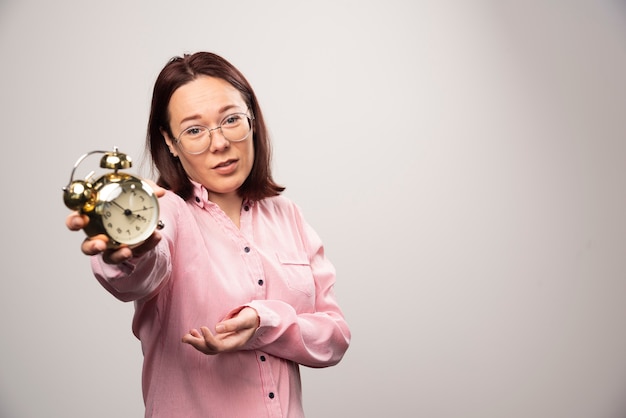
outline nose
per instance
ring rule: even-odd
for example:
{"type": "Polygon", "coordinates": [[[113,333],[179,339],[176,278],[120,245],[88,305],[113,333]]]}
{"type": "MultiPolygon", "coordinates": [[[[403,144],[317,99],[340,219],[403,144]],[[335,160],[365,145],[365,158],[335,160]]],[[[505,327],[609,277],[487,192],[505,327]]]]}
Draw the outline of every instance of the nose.
{"type": "Polygon", "coordinates": [[[210,144],[210,152],[218,152],[227,149],[231,143],[225,137],[222,132],[221,127],[216,127],[209,131],[211,143],[210,144]]]}

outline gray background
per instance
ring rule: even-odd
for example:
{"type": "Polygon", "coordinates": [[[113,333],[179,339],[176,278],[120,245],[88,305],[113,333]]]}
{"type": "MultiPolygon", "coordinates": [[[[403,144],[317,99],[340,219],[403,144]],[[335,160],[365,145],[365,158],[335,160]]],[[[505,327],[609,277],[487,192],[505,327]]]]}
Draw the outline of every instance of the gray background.
{"type": "Polygon", "coordinates": [[[263,106],[275,142],[275,174],[323,238],[338,271],[337,293],[353,332],[353,342],[342,364],[323,370],[303,369],[305,405],[310,417],[475,417],[618,418],[626,415],[626,78],[626,12],[623,2],[564,0],[540,1],[347,1],[160,1],[0,0],[0,98],[2,130],[2,237],[0,295],[0,417],[140,417],[143,412],[140,387],[141,351],[130,330],[133,307],[113,299],[92,279],[87,260],[78,249],[83,235],[65,230],[61,187],[67,183],[72,165],[83,152],[117,146],[140,162],[152,83],[170,56],[201,50],[219,52],[246,73],[263,106]]]}

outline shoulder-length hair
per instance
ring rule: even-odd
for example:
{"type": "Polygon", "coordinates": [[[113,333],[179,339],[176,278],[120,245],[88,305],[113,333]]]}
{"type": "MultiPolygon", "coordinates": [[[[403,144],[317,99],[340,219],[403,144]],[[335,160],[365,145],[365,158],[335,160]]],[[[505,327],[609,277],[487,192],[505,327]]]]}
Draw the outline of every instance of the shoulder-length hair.
{"type": "Polygon", "coordinates": [[[166,64],[155,81],[147,132],[146,147],[152,158],[153,166],[158,172],[157,184],[176,193],[186,201],[193,195],[193,186],[179,159],[170,154],[162,132],[167,132],[169,136],[173,137],[170,126],[170,117],[168,109],[170,99],[175,90],[201,76],[210,76],[225,80],[238,90],[253,116],[253,133],[254,159],[251,172],[238,191],[239,195],[245,199],[256,200],[278,195],[286,188],[274,182],[271,173],[271,146],[268,131],[254,91],[242,73],[224,58],[209,52],[199,52],[173,58],[166,64]]]}

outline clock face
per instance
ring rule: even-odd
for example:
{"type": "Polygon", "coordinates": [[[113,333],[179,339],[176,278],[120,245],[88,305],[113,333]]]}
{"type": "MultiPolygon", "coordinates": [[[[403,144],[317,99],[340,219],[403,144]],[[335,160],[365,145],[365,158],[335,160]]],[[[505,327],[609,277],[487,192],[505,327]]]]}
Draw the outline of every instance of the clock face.
{"type": "Polygon", "coordinates": [[[149,185],[138,179],[134,178],[131,180],[127,179],[119,182],[106,184],[99,190],[99,198],[101,202],[100,211],[103,226],[110,238],[119,243],[130,245],[141,243],[151,235],[157,226],[159,213],[158,200],[149,185]]]}

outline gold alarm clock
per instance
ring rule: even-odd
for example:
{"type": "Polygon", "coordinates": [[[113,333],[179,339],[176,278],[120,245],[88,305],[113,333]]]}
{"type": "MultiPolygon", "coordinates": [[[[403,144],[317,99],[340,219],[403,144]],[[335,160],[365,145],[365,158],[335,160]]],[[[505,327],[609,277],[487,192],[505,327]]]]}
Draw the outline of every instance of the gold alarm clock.
{"type": "Polygon", "coordinates": [[[114,147],[113,152],[99,151],[92,151],[81,156],[76,162],[72,171],[69,184],[63,188],[65,205],[72,210],[77,210],[89,217],[89,224],[83,229],[88,236],[104,234],[109,238],[108,245],[111,249],[124,245],[132,247],[140,244],[150,237],[155,230],[163,228],[163,223],[159,219],[159,206],[158,199],[150,185],[140,178],[118,170],[129,169],[132,165],[131,158],[114,147]],[[83,160],[93,154],[104,154],[100,162],[100,168],[113,170],[92,181],[91,174],[84,180],[74,180],[74,173],[83,160]]]}

